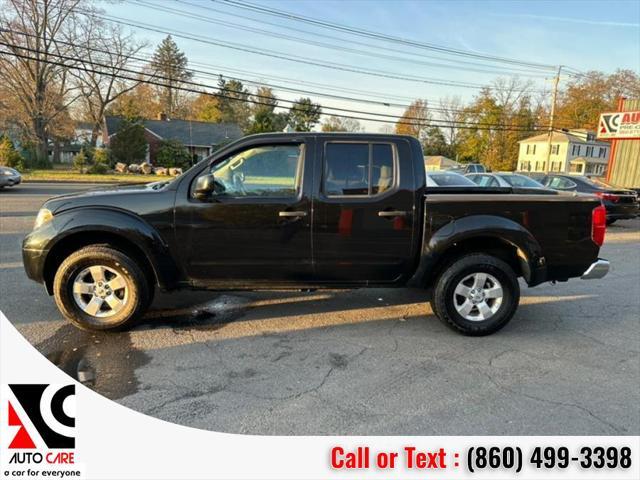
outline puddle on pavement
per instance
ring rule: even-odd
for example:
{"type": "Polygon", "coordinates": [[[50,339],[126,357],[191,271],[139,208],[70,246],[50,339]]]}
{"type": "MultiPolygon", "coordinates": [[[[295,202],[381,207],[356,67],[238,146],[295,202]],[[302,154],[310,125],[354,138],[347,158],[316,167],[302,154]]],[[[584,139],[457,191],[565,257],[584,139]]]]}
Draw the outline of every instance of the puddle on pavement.
{"type": "MultiPolygon", "coordinates": [[[[70,376],[108,398],[117,399],[136,393],[140,387],[134,371],[150,362],[150,356],[143,351],[138,350],[133,346],[129,332],[89,332],[78,329],[69,323],[63,326],[51,337],[36,345],[37,349],[53,363],[70,376]]],[[[221,329],[244,315],[250,300],[238,296],[220,295],[213,300],[182,309],[150,311],[134,330],[169,328],[176,330],[198,330],[213,331],[221,329]]]]}
{"type": "Polygon", "coordinates": [[[37,349],[53,363],[66,373],[92,389],[110,399],[118,399],[136,392],[139,386],[135,376],[135,370],[149,362],[150,358],[145,352],[134,349],[128,332],[114,333],[88,332],[80,330],[69,324],[62,327],[51,337],[36,345],[37,349]]]}
{"type": "Polygon", "coordinates": [[[223,328],[244,315],[251,300],[239,296],[231,295],[221,295],[212,300],[181,309],[171,309],[150,311],[141,322],[141,328],[159,328],[170,327],[177,330],[192,329],[206,331],[215,331],[223,328]]]}

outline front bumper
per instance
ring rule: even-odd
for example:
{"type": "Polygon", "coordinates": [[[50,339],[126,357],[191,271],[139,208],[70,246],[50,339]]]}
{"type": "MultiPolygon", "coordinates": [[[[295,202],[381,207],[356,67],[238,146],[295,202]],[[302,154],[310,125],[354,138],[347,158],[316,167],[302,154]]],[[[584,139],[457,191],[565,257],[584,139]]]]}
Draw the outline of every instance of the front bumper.
{"type": "Polygon", "coordinates": [[[592,279],[598,279],[602,278],[608,274],[610,265],[609,261],[603,259],[599,259],[591,265],[583,274],[580,278],[585,280],[592,279]]]}

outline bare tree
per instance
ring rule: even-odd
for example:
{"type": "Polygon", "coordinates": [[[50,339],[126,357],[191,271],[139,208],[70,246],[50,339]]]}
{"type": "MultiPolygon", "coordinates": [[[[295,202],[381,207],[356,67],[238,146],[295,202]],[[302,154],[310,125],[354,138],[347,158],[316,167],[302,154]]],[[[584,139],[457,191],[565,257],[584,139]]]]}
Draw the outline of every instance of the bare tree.
{"type": "Polygon", "coordinates": [[[140,81],[124,80],[122,76],[131,77],[131,65],[135,57],[146,45],[135,40],[132,34],[124,32],[119,25],[108,24],[90,19],[79,25],[79,33],[84,42],[74,44],[75,57],[81,59],[83,68],[72,71],[81,94],[80,99],[80,106],[83,116],[92,123],[91,145],[95,146],[102,127],[105,113],[110,104],[139,85],[140,81]]]}
{"type": "Polygon", "coordinates": [[[355,133],[364,131],[359,121],[358,120],[349,118],[343,118],[335,116],[330,116],[326,118],[322,124],[321,129],[324,132],[350,132],[355,133]]]}
{"type": "Polygon", "coordinates": [[[458,137],[459,129],[456,127],[457,123],[455,123],[461,119],[461,113],[463,108],[462,99],[458,96],[451,97],[447,97],[440,99],[439,103],[440,109],[440,116],[447,126],[443,130],[447,143],[451,146],[455,148],[458,142],[458,137]]]}
{"type": "MultiPolygon", "coordinates": [[[[48,155],[48,142],[55,129],[55,120],[67,111],[68,106],[78,97],[71,95],[74,87],[69,80],[68,67],[74,63],[71,46],[75,40],[76,9],[82,0],[0,0],[0,79],[15,102],[23,111],[21,116],[24,130],[32,136],[37,144],[37,154],[40,159],[46,159],[48,155]]],[[[85,1],[83,8],[88,8],[85,1]]]]}

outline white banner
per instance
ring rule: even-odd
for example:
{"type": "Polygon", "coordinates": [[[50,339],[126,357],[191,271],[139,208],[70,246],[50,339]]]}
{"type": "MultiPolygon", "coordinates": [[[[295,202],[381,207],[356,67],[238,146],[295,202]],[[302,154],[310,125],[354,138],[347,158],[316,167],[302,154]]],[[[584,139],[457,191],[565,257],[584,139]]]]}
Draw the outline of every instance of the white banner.
{"type": "Polygon", "coordinates": [[[489,436],[467,437],[337,437],[278,437],[239,435],[205,431],[165,422],[131,410],[103,397],[70,378],[34,349],[0,312],[0,443],[0,477],[5,478],[166,479],[465,479],[640,479],[639,459],[640,437],[493,437],[489,436]]]}

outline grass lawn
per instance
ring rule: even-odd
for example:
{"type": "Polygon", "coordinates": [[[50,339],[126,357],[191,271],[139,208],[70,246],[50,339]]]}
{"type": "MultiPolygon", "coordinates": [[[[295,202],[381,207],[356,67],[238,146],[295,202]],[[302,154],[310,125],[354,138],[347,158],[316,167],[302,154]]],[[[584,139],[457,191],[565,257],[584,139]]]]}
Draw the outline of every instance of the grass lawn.
{"type": "Polygon", "coordinates": [[[130,174],[82,174],[78,172],[69,170],[54,170],[32,170],[22,174],[23,181],[41,181],[64,182],[111,183],[147,183],[157,181],[169,180],[175,177],[156,175],[130,174]]]}

